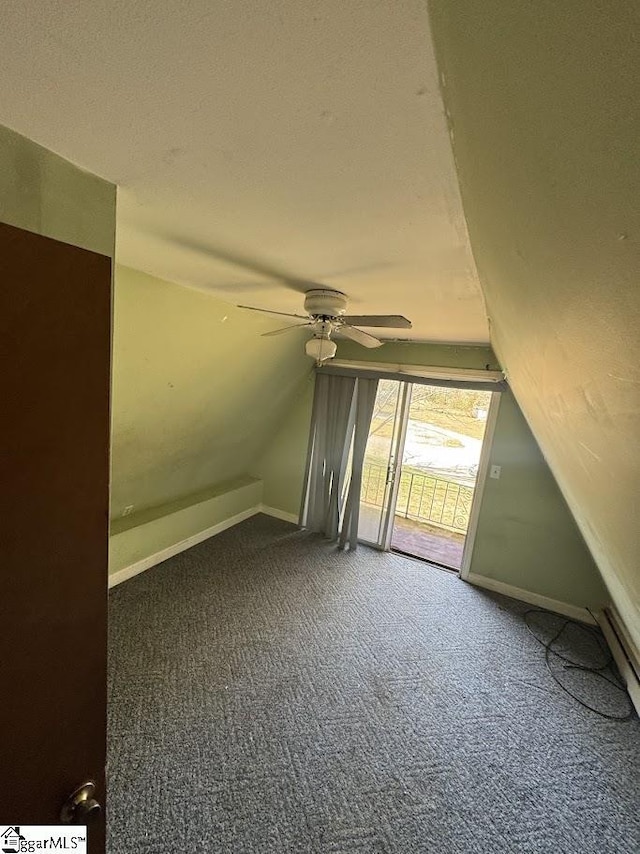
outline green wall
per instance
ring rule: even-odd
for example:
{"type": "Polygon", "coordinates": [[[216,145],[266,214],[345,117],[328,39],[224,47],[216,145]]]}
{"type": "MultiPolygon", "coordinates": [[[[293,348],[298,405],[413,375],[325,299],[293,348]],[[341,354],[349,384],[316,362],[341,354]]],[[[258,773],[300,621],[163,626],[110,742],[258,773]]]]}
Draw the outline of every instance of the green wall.
{"type": "Polygon", "coordinates": [[[638,523],[640,387],[640,160],[639,59],[640,5],[630,0],[611,0],[605,3],[509,0],[431,0],[432,26],[468,228],[491,322],[492,341],[519,404],[536,437],[632,637],[640,649],[640,527],[638,523]]]}
{"type": "Polygon", "coordinates": [[[263,480],[263,503],[268,506],[298,519],[307,452],[314,384],[314,374],[310,373],[299,384],[291,405],[278,425],[261,458],[254,467],[255,474],[263,480]]]}
{"type": "Polygon", "coordinates": [[[609,600],[599,573],[550,470],[511,392],[502,392],[489,464],[501,465],[501,479],[487,478],[483,492],[479,520],[470,569],[472,573],[580,607],[596,608],[609,600]]]}
{"type": "MultiPolygon", "coordinates": [[[[482,502],[471,568],[471,573],[579,607],[594,607],[607,598],[599,574],[549,469],[511,393],[507,391],[502,396],[492,447],[491,462],[503,466],[500,480],[488,479],[482,502]]],[[[313,390],[312,381],[306,380],[300,387],[287,416],[280,425],[256,469],[264,482],[264,503],[287,513],[297,514],[300,505],[313,390]]],[[[411,364],[427,366],[478,369],[499,369],[491,348],[401,343],[390,343],[377,350],[367,351],[352,344],[340,344],[337,357],[351,360],[411,364]]]]}
{"type": "Polygon", "coordinates": [[[142,518],[146,509],[166,506],[191,495],[195,504],[201,492],[250,472],[313,364],[304,354],[304,333],[296,331],[269,339],[260,335],[279,326],[279,320],[241,310],[205,293],[118,266],[115,275],[115,299],[113,393],[112,519],[120,518],[129,506],[131,515],[142,518]]]}
{"type": "Polygon", "coordinates": [[[114,256],[116,191],[115,185],[82,170],[45,148],[5,127],[0,126],[0,221],[48,237],[97,252],[110,257],[114,256]]]}

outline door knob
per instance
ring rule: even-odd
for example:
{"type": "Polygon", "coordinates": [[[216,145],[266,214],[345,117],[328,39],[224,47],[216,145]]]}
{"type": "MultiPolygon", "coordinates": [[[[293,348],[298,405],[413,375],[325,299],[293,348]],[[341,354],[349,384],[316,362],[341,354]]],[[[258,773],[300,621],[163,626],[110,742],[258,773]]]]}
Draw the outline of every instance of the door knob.
{"type": "Polygon", "coordinates": [[[66,801],[61,810],[60,815],[61,822],[67,824],[85,824],[99,814],[101,807],[99,803],[94,799],[95,785],[94,781],[87,781],[75,790],[66,801]]]}

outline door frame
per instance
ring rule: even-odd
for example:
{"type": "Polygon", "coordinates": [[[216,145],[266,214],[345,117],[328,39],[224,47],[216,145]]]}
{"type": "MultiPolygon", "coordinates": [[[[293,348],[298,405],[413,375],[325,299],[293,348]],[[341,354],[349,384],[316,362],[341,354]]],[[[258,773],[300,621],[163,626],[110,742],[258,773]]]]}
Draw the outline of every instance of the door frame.
{"type": "Polygon", "coordinates": [[[500,391],[494,391],[491,398],[482,445],[477,476],[471,508],[469,522],[466,535],[461,566],[458,574],[461,579],[467,580],[470,570],[474,545],[478,526],[481,506],[490,462],[494,436],[500,403],[502,395],[500,391]]]}
{"type": "MultiPolygon", "coordinates": [[[[411,396],[411,387],[414,383],[411,377],[396,380],[400,383],[400,399],[396,417],[401,421],[394,449],[392,446],[390,467],[392,480],[387,486],[382,511],[384,515],[380,528],[380,536],[378,542],[360,540],[365,544],[390,553],[393,530],[393,523],[400,482],[399,475],[408,425],[408,418],[411,396]]],[[[488,472],[501,395],[501,390],[490,390],[491,396],[474,491],[460,570],[456,573],[464,580],[468,579],[478,525],[481,505],[488,472]]],[[[451,387],[465,390],[465,381],[451,383],[451,387]]],[[[419,385],[429,385],[422,377],[419,385]]],[[[445,567],[455,572],[454,568],[445,567]]]]}
{"type": "Polygon", "coordinates": [[[391,541],[393,532],[395,513],[400,482],[398,473],[401,468],[408,426],[408,415],[411,397],[410,381],[400,381],[399,400],[397,415],[399,421],[397,437],[395,439],[395,448],[392,444],[392,461],[390,465],[391,471],[391,479],[385,494],[385,503],[382,510],[384,515],[381,524],[381,535],[376,547],[383,551],[391,552],[391,541]]]}

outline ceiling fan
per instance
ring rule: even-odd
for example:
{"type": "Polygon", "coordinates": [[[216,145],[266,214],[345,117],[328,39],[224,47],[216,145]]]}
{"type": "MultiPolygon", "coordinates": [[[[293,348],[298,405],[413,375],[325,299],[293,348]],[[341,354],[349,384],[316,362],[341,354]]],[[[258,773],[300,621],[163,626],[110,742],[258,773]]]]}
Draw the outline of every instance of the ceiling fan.
{"type": "Polygon", "coordinates": [[[308,340],[305,346],[305,352],[319,364],[335,356],[337,348],[334,338],[349,339],[367,348],[375,348],[382,345],[383,341],[357,327],[358,326],[388,328],[411,328],[411,321],[400,315],[346,315],[348,298],[344,293],[328,288],[313,288],[305,292],[304,309],[307,315],[293,314],[250,306],[240,305],[240,308],[293,318],[307,322],[297,323],[263,334],[263,338],[281,334],[290,330],[307,327],[313,331],[313,337],[308,340]]]}
{"type": "Polygon", "coordinates": [[[293,318],[305,321],[263,334],[267,337],[280,334],[292,329],[306,327],[312,330],[313,336],[306,342],[305,351],[319,364],[335,356],[337,348],[334,338],[349,339],[365,347],[374,348],[382,345],[383,341],[357,327],[364,326],[370,328],[396,328],[409,329],[413,326],[408,319],[400,315],[346,315],[348,299],[343,292],[323,286],[319,283],[299,278],[273,266],[227,250],[200,243],[194,239],[180,238],[174,235],[168,239],[181,247],[224,263],[243,268],[278,282],[289,289],[304,294],[304,314],[293,314],[240,304],[240,308],[293,318]]]}

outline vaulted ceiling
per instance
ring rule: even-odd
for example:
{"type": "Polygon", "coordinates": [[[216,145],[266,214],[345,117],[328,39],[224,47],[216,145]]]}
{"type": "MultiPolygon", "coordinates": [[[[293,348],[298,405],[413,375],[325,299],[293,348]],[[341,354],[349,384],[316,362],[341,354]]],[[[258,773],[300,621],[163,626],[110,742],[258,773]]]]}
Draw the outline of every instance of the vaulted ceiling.
{"type": "Polygon", "coordinates": [[[400,335],[426,341],[488,342],[485,309],[468,240],[431,41],[427,5],[423,0],[365,0],[312,2],[236,0],[145,1],[81,0],[53,3],[44,0],[4,0],[0,32],[3,84],[0,94],[0,122],[119,185],[117,254],[120,262],[171,280],[208,290],[229,301],[260,305],[283,311],[300,311],[302,297],[279,282],[277,273],[338,288],[350,295],[352,313],[402,313],[412,319],[415,328],[400,335]]]}

